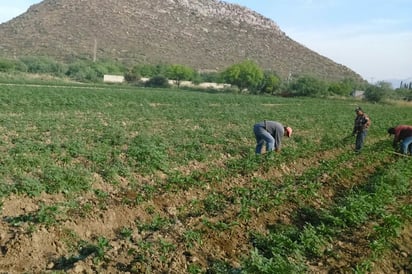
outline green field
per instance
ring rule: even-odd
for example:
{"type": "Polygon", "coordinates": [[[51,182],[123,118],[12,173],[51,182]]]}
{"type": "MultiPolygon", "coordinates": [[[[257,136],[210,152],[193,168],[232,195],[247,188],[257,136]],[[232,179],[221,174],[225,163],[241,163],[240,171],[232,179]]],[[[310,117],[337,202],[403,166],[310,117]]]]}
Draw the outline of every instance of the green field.
{"type": "Polygon", "coordinates": [[[1,166],[0,187],[2,211],[0,271],[36,273],[62,273],[69,270],[105,273],[390,273],[402,270],[406,273],[412,271],[411,206],[412,157],[395,155],[387,128],[401,124],[412,124],[412,106],[392,104],[371,104],[353,100],[297,98],[227,94],[164,89],[149,89],[110,85],[90,86],[85,85],[39,86],[21,85],[0,85],[1,166]],[[295,129],[292,138],[284,139],[281,154],[254,155],[255,142],[252,130],[253,124],[265,119],[278,121],[295,129]],[[353,153],[354,139],[350,137],[355,116],[354,109],[359,103],[373,121],[361,154],[353,153]]]}

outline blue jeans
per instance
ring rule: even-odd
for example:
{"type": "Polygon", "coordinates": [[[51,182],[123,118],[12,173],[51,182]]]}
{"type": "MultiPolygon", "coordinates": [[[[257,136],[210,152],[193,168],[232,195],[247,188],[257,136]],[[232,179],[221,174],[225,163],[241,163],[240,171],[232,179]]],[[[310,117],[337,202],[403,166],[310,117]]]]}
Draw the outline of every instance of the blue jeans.
{"type": "Polygon", "coordinates": [[[356,136],[355,149],[356,151],[360,151],[362,148],[367,134],[367,130],[363,130],[363,131],[358,132],[356,136]]]}
{"type": "Polygon", "coordinates": [[[275,150],[274,149],[274,147],[275,141],[271,134],[267,131],[260,125],[258,125],[258,124],[254,126],[254,132],[256,140],[257,145],[255,150],[256,154],[261,154],[262,149],[264,144],[266,143],[266,150],[267,152],[275,150]]]}
{"type": "MultiPolygon", "coordinates": [[[[406,154],[408,153],[408,148],[412,143],[412,136],[410,137],[408,137],[403,140],[401,144],[401,153],[406,154]]],[[[412,145],[409,149],[409,151],[412,155],[412,145]]]]}

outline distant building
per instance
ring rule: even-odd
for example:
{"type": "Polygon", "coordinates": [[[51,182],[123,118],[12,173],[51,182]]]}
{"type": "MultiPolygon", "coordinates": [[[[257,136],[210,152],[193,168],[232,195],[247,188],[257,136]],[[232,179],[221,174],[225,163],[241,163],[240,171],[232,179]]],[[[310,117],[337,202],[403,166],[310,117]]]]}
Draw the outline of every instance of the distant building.
{"type": "Polygon", "coordinates": [[[104,75],[103,80],[103,82],[108,83],[123,83],[125,81],[124,76],[116,75],[104,75]]]}
{"type": "Polygon", "coordinates": [[[353,92],[352,90],[351,96],[357,98],[363,99],[365,96],[365,91],[361,90],[354,90],[353,92]]]}

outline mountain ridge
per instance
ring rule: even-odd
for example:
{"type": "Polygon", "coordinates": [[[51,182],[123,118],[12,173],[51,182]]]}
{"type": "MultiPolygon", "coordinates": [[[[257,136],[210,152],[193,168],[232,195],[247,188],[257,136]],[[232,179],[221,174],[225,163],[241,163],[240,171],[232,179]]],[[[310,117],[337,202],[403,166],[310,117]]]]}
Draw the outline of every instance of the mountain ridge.
{"type": "Polygon", "coordinates": [[[217,71],[246,59],[253,60],[265,70],[273,70],[284,79],[292,75],[309,74],[326,80],[338,80],[346,78],[352,78],[359,81],[363,80],[361,76],[344,65],[339,64],[309,49],[287,36],[275,22],[245,7],[216,0],[115,0],[45,0],[32,6],[24,13],[0,25],[0,56],[45,55],[64,60],[76,58],[85,58],[114,59],[128,64],[141,63],[171,63],[187,65],[196,69],[217,71]]]}

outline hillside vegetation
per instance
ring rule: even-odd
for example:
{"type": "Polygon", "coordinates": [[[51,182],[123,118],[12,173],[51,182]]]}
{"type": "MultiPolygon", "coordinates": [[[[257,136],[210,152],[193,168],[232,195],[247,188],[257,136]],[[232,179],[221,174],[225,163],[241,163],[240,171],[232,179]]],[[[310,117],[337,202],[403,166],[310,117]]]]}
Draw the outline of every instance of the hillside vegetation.
{"type": "Polygon", "coordinates": [[[412,173],[410,156],[400,156],[394,153],[386,128],[399,124],[412,124],[410,105],[371,104],[360,101],[209,93],[168,89],[139,88],[122,85],[84,85],[72,84],[36,85],[9,83],[0,85],[1,181],[0,271],[12,273],[347,273],[411,273],[412,254],[411,229],[412,208],[410,202],[412,173]],[[281,153],[256,156],[254,150],[253,124],[264,119],[277,120],[294,128],[292,138],[284,139],[281,153]],[[353,151],[354,138],[348,137],[352,130],[355,107],[360,104],[373,121],[363,152],[357,155],[353,151]]]}

